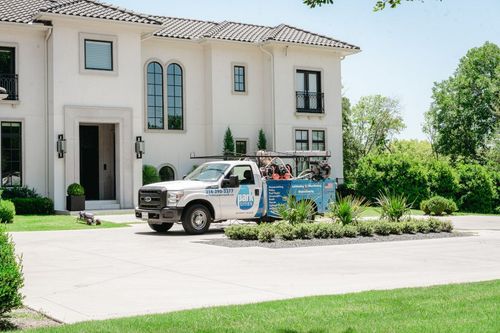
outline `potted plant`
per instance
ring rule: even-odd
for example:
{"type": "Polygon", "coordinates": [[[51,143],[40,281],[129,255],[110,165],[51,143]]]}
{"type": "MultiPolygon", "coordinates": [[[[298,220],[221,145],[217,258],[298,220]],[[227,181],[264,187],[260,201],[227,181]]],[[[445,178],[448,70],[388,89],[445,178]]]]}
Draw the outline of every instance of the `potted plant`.
{"type": "Polygon", "coordinates": [[[72,183],[74,184],[69,185],[67,189],[67,202],[66,207],[68,211],[81,211],[85,209],[85,191],[82,185],[81,185],[77,183],[72,183]]]}

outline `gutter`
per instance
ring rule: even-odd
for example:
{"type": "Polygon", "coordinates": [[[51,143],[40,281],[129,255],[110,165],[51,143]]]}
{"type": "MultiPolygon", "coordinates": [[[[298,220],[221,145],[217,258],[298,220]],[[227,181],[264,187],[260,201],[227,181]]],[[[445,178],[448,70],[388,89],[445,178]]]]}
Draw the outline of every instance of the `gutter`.
{"type": "Polygon", "coordinates": [[[44,89],[45,97],[45,109],[44,116],[46,124],[46,129],[45,136],[46,142],[45,146],[46,166],[46,170],[45,183],[47,196],[50,197],[49,180],[50,173],[49,168],[50,168],[49,155],[50,138],[49,137],[50,126],[49,117],[49,61],[48,54],[49,48],[48,43],[53,31],[53,27],[47,27],[47,32],[45,36],[45,85],[44,89]]]}
{"type": "Polygon", "coordinates": [[[271,94],[272,102],[271,106],[272,112],[272,120],[273,124],[272,129],[273,147],[272,151],[276,151],[276,115],[275,108],[276,110],[275,93],[275,65],[274,54],[264,49],[262,44],[260,44],[259,47],[264,53],[270,56],[271,60],[271,73],[272,71],[271,80],[271,94]]]}

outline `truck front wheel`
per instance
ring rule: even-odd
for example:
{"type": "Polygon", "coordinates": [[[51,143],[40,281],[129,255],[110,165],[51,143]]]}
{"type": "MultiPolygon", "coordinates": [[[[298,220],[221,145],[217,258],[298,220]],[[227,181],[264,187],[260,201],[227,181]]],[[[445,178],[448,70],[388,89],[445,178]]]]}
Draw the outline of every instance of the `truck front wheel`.
{"type": "Polygon", "coordinates": [[[182,224],[185,231],[189,234],[202,234],[206,232],[209,228],[212,218],[210,212],[207,207],[201,204],[195,204],[187,209],[183,218],[182,224]]]}
{"type": "Polygon", "coordinates": [[[160,224],[149,224],[149,227],[153,230],[157,232],[162,232],[160,233],[166,232],[171,229],[174,223],[164,223],[160,224]]]}

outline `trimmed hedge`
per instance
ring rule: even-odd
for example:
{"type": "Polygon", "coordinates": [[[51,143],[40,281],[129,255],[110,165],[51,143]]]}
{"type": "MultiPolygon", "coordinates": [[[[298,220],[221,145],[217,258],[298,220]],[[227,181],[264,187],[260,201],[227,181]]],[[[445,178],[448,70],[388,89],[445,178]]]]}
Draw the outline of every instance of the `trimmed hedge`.
{"type": "Polygon", "coordinates": [[[427,215],[433,214],[439,216],[445,213],[449,215],[458,210],[456,203],[452,200],[439,196],[435,196],[427,200],[422,201],[420,205],[420,209],[427,215]]]}
{"type": "Polygon", "coordinates": [[[23,285],[22,265],[19,258],[16,255],[14,249],[14,244],[9,235],[0,227],[0,307],[0,320],[10,311],[22,306],[22,300],[23,298],[20,292],[23,285]]]}
{"type": "Polygon", "coordinates": [[[11,201],[7,200],[0,200],[0,223],[13,223],[14,221],[14,217],[16,214],[16,210],[14,205],[11,201]]]}
{"type": "Polygon", "coordinates": [[[3,199],[24,198],[37,198],[41,196],[36,192],[35,188],[32,189],[25,186],[15,186],[13,187],[5,187],[0,190],[2,191],[1,198],[3,199]]]}
{"type": "Polygon", "coordinates": [[[404,222],[389,222],[384,220],[374,221],[365,221],[354,224],[344,226],[339,223],[332,223],[328,222],[292,224],[283,221],[273,224],[261,224],[260,226],[248,225],[232,225],[224,229],[225,234],[229,239],[236,240],[258,240],[261,242],[271,242],[277,239],[288,241],[299,239],[308,239],[315,238],[319,239],[340,238],[348,237],[352,238],[360,236],[367,237],[371,237],[375,234],[381,236],[422,233],[437,232],[452,232],[454,226],[448,221],[443,221],[433,218],[429,218],[425,220],[416,219],[404,222]]]}
{"type": "Polygon", "coordinates": [[[54,214],[54,203],[50,198],[40,197],[38,198],[13,198],[12,201],[16,208],[16,215],[50,215],[54,214]]]}
{"type": "Polygon", "coordinates": [[[495,187],[494,178],[491,173],[484,167],[478,164],[463,164],[458,166],[459,182],[459,187],[457,197],[461,211],[483,213],[491,213],[494,209],[494,202],[497,196],[497,190],[495,187]]]}

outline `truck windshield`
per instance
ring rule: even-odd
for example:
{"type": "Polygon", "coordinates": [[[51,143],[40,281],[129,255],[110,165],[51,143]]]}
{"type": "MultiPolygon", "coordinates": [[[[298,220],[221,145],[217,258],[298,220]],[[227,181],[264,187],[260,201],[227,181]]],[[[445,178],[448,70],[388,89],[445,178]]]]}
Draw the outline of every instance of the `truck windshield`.
{"type": "Polygon", "coordinates": [[[184,178],[188,180],[201,181],[216,181],[222,176],[229,166],[229,164],[221,163],[211,163],[209,164],[204,164],[200,166],[188,175],[184,178]]]}

